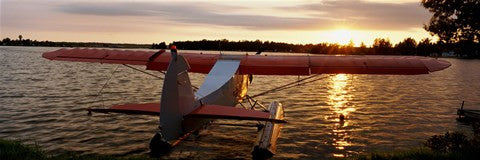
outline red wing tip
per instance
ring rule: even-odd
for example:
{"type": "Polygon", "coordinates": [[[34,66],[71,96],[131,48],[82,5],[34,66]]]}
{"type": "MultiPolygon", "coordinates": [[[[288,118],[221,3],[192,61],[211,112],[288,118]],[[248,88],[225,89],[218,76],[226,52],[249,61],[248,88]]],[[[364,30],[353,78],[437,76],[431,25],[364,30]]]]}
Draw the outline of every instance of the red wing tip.
{"type": "Polygon", "coordinates": [[[438,71],[443,70],[451,66],[451,63],[445,60],[433,59],[432,57],[431,59],[424,61],[423,62],[427,68],[428,68],[430,72],[434,72],[438,71]]]}
{"type": "Polygon", "coordinates": [[[443,69],[445,69],[451,66],[451,63],[445,60],[438,60],[440,64],[441,63],[443,67],[443,69]]]}
{"type": "Polygon", "coordinates": [[[42,57],[47,59],[52,60],[56,58],[58,54],[57,55],[57,51],[54,51],[50,52],[46,52],[42,54],[42,57]]]}

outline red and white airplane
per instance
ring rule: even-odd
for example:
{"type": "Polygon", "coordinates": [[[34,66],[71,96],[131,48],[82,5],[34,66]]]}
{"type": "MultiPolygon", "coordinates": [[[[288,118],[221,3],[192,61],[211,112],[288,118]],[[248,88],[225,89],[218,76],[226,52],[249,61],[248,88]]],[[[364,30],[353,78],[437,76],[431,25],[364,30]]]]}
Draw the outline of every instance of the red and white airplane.
{"type": "Polygon", "coordinates": [[[252,75],[285,75],[352,74],[366,74],[405,75],[426,74],[448,68],[451,64],[446,61],[427,57],[407,56],[329,56],[297,55],[293,56],[281,55],[234,55],[187,53],[178,54],[176,48],[173,47],[168,54],[164,49],[157,52],[149,51],[116,50],[98,49],[63,49],[44,53],[43,57],[51,60],[89,62],[131,65],[145,65],[147,70],[165,71],[162,93],[160,103],[132,104],[116,105],[106,109],[88,109],[94,112],[113,112],[131,114],[138,114],[159,116],[159,129],[150,142],[151,153],[156,154],[168,153],[176,145],[191,134],[197,132],[216,119],[254,120],[259,121],[258,130],[258,137],[252,152],[253,158],[258,159],[268,158],[275,154],[276,142],[282,126],[285,122],[282,104],[278,102],[273,102],[262,111],[254,109],[255,104],[250,108],[244,108],[234,107],[247,98],[247,89],[252,79],[252,75]],[[189,77],[188,72],[202,73],[207,75],[202,85],[194,92],[189,77]]]}

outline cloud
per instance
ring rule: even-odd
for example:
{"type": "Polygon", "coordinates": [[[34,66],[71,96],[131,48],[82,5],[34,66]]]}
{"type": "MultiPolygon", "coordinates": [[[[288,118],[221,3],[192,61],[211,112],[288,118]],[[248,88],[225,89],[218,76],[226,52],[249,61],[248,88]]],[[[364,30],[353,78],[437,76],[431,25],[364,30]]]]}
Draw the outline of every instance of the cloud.
{"type": "Polygon", "coordinates": [[[299,11],[309,13],[308,17],[296,17],[277,15],[269,15],[265,13],[258,13],[258,11],[250,13],[239,13],[231,14],[231,11],[248,10],[248,8],[236,6],[230,6],[207,3],[191,3],[141,2],[105,2],[101,3],[95,2],[78,2],[59,6],[57,10],[65,13],[86,15],[109,16],[147,16],[152,18],[157,21],[165,20],[182,23],[191,24],[214,25],[246,28],[260,30],[309,30],[330,29],[337,26],[345,25],[352,28],[370,30],[402,30],[421,27],[424,22],[428,19],[429,15],[427,11],[421,7],[419,3],[403,3],[399,4],[376,2],[370,2],[358,0],[340,0],[334,1],[331,0],[314,3],[297,5],[298,6],[270,8],[279,12],[285,13],[299,11]]]}
{"type": "Polygon", "coordinates": [[[154,29],[156,25],[173,24],[185,26],[200,26],[204,27],[215,26],[241,28],[249,30],[263,31],[286,30],[311,31],[333,29],[343,26],[348,28],[368,30],[408,30],[414,28],[420,28],[430,17],[429,13],[417,3],[397,3],[371,2],[359,0],[331,0],[309,3],[308,1],[291,5],[287,7],[261,6],[249,5],[227,4],[212,2],[163,2],[153,1],[133,2],[129,1],[97,2],[83,0],[79,1],[65,1],[47,0],[43,1],[27,0],[4,0],[2,4],[2,26],[13,28],[32,28],[37,30],[76,31],[133,31],[145,31],[154,29]]]}
{"type": "Polygon", "coordinates": [[[334,18],[336,19],[352,25],[356,28],[371,29],[373,30],[378,29],[385,29],[398,30],[414,28],[418,28],[422,26],[422,24],[426,22],[430,16],[427,10],[421,7],[420,3],[417,2],[401,3],[370,2],[358,0],[342,0],[334,1],[330,0],[325,2],[292,7],[283,8],[289,10],[299,10],[297,9],[309,10],[317,14],[315,16],[322,16],[334,18]]]}
{"type": "MultiPolygon", "coordinates": [[[[27,33],[34,34],[38,32],[71,32],[75,33],[86,32],[122,32],[135,30],[137,32],[150,31],[154,29],[153,26],[146,25],[138,14],[136,19],[125,19],[120,17],[113,17],[111,16],[120,14],[122,12],[110,13],[110,16],[99,16],[99,14],[92,14],[92,17],[85,16],[86,12],[86,8],[78,8],[85,13],[71,14],[66,14],[62,11],[59,12],[59,8],[63,8],[65,6],[75,4],[69,1],[47,0],[38,1],[36,0],[2,0],[1,19],[2,36],[9,32],[12,34],[12,32],[21,33],[27,33]]],[[[93,13],[97,13],[103,7],[98,7],[93,13]]],[[[134,13],[128,13],[127,15],[131,15],[134,13]]],[[[96,6],[92,4],[92,8],[96,6]]]]}
{"type": "Polygon", "coordinates": [[[145,16],[150,17],[157,21],[165,20],[189,24],[198,24],[211,25],[228,26],[267,30],[274,29],[299,29],[297,24],[308,23],[311,19],[303,18],[294,18],[270,16],[263,16],[247,14],[227,14],[234,10],[245,9],[247,8],[233,6],[217,5],[203,3],[191,4],[169,4],[157,2],[136,2],[96,3],[84,3],[78,3],[59,6],[56,10],[64,13],[85,15],[106,16],[116,16],[145,17],[145,16]]]}

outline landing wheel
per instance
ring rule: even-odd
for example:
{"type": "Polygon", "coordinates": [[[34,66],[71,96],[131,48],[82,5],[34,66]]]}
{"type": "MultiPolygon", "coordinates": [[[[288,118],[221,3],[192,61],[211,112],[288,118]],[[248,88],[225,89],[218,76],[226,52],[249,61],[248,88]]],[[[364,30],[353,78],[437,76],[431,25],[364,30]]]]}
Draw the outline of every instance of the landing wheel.
{"type": "Polygon", "coordinates": [[[197,130],[192,133],[194,140],[198,140],[201,136],[200,135],[200,130],[197,130]]]}
{"type": "Polygon", "coordinates": [[[155,157],[157,157],[170,153],[171,149],[172,151],[172,146],[167,142],[165,140],[161,134],[157,132],[151,140],[149,145],[150,149],[150,154],[155,157]]]}
{"type": "Polygon", "coordinates": [[[266,126],[263,124],[258,124],[256,125],[257,129],[257,132],[259,132],[266,126]]]}
{"type": "Polygon", "coordinates": [[[262,149],[257,146],[255,146],[253,151],[252,152],[252,159],[255,160],[265,160],[271,158],[273,155],[273,153],[266,149],[262,149]]]}

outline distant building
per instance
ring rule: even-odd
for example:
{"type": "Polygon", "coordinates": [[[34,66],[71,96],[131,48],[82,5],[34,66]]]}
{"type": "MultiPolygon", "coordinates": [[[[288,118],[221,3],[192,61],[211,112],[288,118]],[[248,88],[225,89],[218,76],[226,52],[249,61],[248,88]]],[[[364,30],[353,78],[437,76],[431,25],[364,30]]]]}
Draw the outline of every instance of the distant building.
{"type": "Polygon", "coordinates": [[[447,52],[442,52],[441,55],[443,57],[456,57],[456,56],[455,52],[451,51],[447,52]]]}

